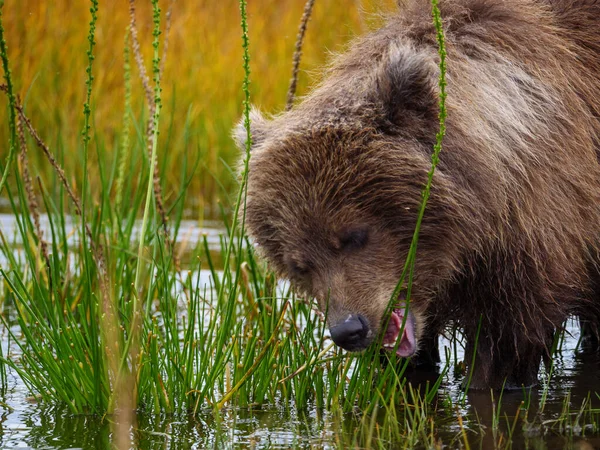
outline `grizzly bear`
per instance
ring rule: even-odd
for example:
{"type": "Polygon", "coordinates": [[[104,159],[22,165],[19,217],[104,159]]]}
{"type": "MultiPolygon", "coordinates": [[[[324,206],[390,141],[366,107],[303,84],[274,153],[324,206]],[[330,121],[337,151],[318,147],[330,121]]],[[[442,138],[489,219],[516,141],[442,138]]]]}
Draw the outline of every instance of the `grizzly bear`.
{"type": "MultiPolygon", "coordinates": [[[[429,0],[399,1],[399,12],[382,28],[357,40],[327,70],[323,82],[290,111],[268,120],[253,110],[251,130],[252,140],[245,210],[246,229],[273,268],[317,301],[323,311],[327,310],[332,341],[348,351],[363,350],[382,333],[385,347],[395,346],[400,357],[435,358],[437,335],[450,325],[462,328],[466,340],[465,362],[475,357],[472,389],[534,386],[542,360],[551,356],[554,334],[571,314],[584,318],[589,336],[596,336],[600,306],[598,277],[600,218],[600,0],[441,0],[447,56],[447,131],[420,232],[411,297],[407,307],[401,292],[390,319],[384,315],[404,266],[413,235],[438,127],[439,54],[429,0]]],[[[245,132],[241,124],[235,132],[240,146],[245,147],[245,132]]]]}

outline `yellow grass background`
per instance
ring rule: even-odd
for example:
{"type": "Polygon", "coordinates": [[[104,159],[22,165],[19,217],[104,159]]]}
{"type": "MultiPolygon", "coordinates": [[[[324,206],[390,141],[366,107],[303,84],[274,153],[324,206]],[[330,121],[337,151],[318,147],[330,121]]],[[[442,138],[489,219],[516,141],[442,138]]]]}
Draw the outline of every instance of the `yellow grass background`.
{"type": "MultiPolygon", "coordinates": [[[[190,163],[201,158],[192,182],[192,208],[209,205],[236,185],[226,165],[235,165],[238,153],[230,138],[230,130],[242,114],[241,84],[243,79],[239,6],[236,0],[177,0],[174,5],[166,65],[162,83],[164,108],[161,120],[159,156],[167,202],[172,199],[181,181],[182,158],[187,155],[190,163]]],[[[6,2],[2,11],[14,84],[25,103],[27,112],[42,136],[62,162],[73,183],[79,187],[82,177],[81,133],[85,90],[86,55],[90,2],[82,0],[17,0],[6,2]]],[[[109,170],[118,154],[124,107],[124,82],[123,55],[125,32],[129,21],[127,0],[100,1],[96,38],[92,109],[93,113],[92,144],[88,164],[92,189],[99,189],[98,159],[103,160],[109,170]]],[[[277,113],[284,107],[297,31],[305,0],[250,0],[248,4],[251,60],[251,101],[267,113],[277,113]]],[[[379,13],[394,10],[394,0],[364,1],[316,0],[305,41],[297,94],[305,93],[320,77],[320,67],[330,58],[330,53],[342,50],[347,41],[382,22],[379,13]]],[[[151,71],[151,6],[149,0],[137,0],[138,29],[147,69],[151,71]]],[[[132,60],[133,118],[140,124],[144,114],[143,94],[137,68],[132,60]]],[[[52,183],[51,169],[33,146],[30,150],[34,175],[40,174],[45,183],[52,183]]],[[[3,106],[0,110],[0,149],[3,162],[7,153],[7,109],[3,106]]],[[[138,137],[144,130],[132,128],[132,144],[141,156],[138,137]]],[[[129,169],[133,174],[141,168],[139,156],[129,169]]],[[[164,27],[164,17],[168,4],[166,0],[161,0],[164,27]]]]}

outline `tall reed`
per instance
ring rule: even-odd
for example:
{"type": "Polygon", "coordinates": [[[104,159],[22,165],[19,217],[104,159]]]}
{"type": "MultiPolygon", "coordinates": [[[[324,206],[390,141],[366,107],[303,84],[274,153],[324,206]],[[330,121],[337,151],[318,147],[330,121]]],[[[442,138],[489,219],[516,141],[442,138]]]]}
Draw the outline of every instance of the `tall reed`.
{"type": "Polygon", "coordinates": [[[298,74],[301,56],[302,56],[302,48],[307,27],[308,22],[312,13],[312,10],[314,6],[315,0],[307,0],[305,5],[303,14],[301,19],[296,41],[293,59],[292,77],[291,77],[287,95],[286,105],[285,109],[289,110],[292,108],[297,88],[298,74]]]}
{"type": "Polygon", "coordinates": [[[2,15],[4,10],[4,0],[0,1],[0,56],[2,63],[6,85],[6,90],[9,101],[9,151],[0,181],[0,193],[1,195],[12,165],[17,146],[16,140],[16,123],[15,102],[16,102],[8,60],[8,54],[2,15]]]}
{"type": "Polygon", "coordinates": [[[131,33],[129,29],[125,32],[124,53],[124,110],[122,124],[122,132],[119,156],[118,172],[115,189],[115,208],[120,214],[123,196],[123,187],[126,169],[130,161],[130,124],[132,87],[131,84],[130,45],[131,33]]]}

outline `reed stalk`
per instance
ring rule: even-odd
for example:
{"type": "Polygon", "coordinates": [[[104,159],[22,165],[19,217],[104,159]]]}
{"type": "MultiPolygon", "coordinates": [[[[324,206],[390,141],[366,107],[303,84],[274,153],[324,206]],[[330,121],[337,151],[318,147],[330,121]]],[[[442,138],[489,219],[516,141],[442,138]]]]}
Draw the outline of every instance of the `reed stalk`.
{"type": "Polygon", "coordinates": [[[124,100],[124,107],[121,142],[120,148],[118,170],[115,191],[115,202],[116,210],[120,212],[122,200],[123,189],[126,167],[130,158],[130,137],[131,91],[131,75],[130,52],[130,46],[131,32],[129,28],[125,34],[124,51],[124,87],[125,91],[124,100]]]}
{"type": "MultiPolygon", "coordinates": [[[[27,152],[27,144],[25,135],[24,126],[22,118],[18,115],[17,120],[17,132],[20,149],[19,160],[20,160],[21,172],[27,196],[28,208],[33,220],[35,236],[40,247],[41,254],[48,272],[48,277],[51,277],[51,268],[47,244],[44,240],[40,222],[40,217],[38,203],[35,194],[29,170],[29,162],[27,152]]],[[[16,102],[20,103],[18,97],[16,102]]]]}
{"type": "MultiPolygon", "coordinates": [[[[150,80],[147,74],[138,38],[137,25],[135,17],[135,0],[130,0],[130,28],[133,46],[134,57],[144,89],[149,110],[149,116],[146,130],[148,153],[149,161],[154,157],[156,161],[151,161],[154,197],[155,204],[160,217],[164,233],[168,242],[169,231],[168,230],[168,218],[165,210],[161,185],[160,180],[160,172],[157,161],[156,153],[154,138],[155,132],[158,128],[158,123],[156,123],[157,114],[156,110],[161,107],[156,104],[157,99],[156,94],[156,88],[160,89],[160,78],[162,72],[160,68],[160,56],[158,56],[158,51],[160,31],[160,8],[157,16],[155,11],[153,19],[154,23],[153,40],[153,45],[155,48],[155,55],[153,59],[153,72],[154,92],[153,91],[150,80]],[[154,67],[158,63],[158,68],[154,67]]],[[[171,1],[168,14],[169,19],[166,30],[166,34],[170,29],[170,25],[171,9],[174,2],[171,1]]],[[[166,56],[167,43],[163,48],[163,57],[166,56]]]]}
{"type": "Polygon", "coordinates": [[[285,110],[288,111],[292,109],[297,87],[298,74],[302,51],[303,44],[308,22],[312,13],[315,0],[307,0],[304,9],[297,35],[295,46],[295,50],[293,58],[293,63],[292,74],[288,90],[285,110]]]}
{"type": "Polygon", "coordinates": [[[0,1],[0,57],[2,61],[6,89],[5,90],[8,96],[9,102],[9,151],[0,181],[0,193],[1,195],[12,165],[17,146],[16,140],[16,117],[15,108],[16,100],[13,86],[11,73],[8,61],[8,55],[7,44],[5,38],[5,32],[3,24],[3,20],[4,0],[0,1]]]}
{"type": "MultiPolygon", "coordinates": [[[[400,292],[406,289],[405,311],[399,334],[403,332],[408,316],[408,311],[410,303],[419,235],[427,204],[429,199],[434,176],[438,164],[446,129],[446,121],[447,117],[446,102],[447,95],[446,90],[447,83],[446,78],[446,52],[443,25],[441,14],[437,0],[431,0],[432,17],[436,33],[436,40],[438,45],[439,71],[438,85],[439,89],[438,98],[438,116],[439,126],[431,158],[431,165],[427,175],[427,179],[422,192],[422,199],[406,261],[400,278],[389,302],[387,315],[389,320],[392,309],[397,305],[400,292]]],[[[384,329],[388,326],[386,322],[384,329]]]]}

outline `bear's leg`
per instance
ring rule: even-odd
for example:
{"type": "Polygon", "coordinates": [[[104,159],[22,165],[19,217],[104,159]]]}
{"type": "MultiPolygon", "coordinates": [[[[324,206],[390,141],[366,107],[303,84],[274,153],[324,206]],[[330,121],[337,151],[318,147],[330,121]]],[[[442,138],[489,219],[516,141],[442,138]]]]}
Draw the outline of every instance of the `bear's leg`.
{"type": "Polygon", "coordinates": [[[467,366],[466,378],[463,382],[463,388],[476,389],[515,389],[528,388],[538,384],[538,373],[542,359],[548,358],[552,347],[553,329],[545,329],[545,343],[534,343],[524,333],[513,330],[503,330],[501,337],[496,341],[486,334],[483,326],[475,349],[475,336],[467,336],[467,342],[465,354],[465,362],[467,366]],[[472,360],[475,351],[475,360],[472,377],[469,384],[470,367],[472,360]]]}
{"type": "Polygon", "coordinates": [[[419,368],[428,369],[436,368],[438,363],[440,362],[439,345],[439,334],[436,329],[432,329],[426,331],[419,341],[419,349],[416,355],[412,359],[415,366],[419,368]]]}
{"type": "Polygon", "coordinates": [[[592,354],[600,350],[600,275],[599,271],[600,263],[600,255],[596,255],[595,259],[589,266],[589,273],[591,288],[591,304],[587,305],[581,310],[586,312],[581,314],[579,316],[581,336],[579,351],[584,354],[592,354]]]}
{"type": "Polygon", "coordinates": [[[592,353],[600,351],[600,320],[595,318],[579,317],[581,332],[581,341],[579,349],[583,353],[592,353]]]}

